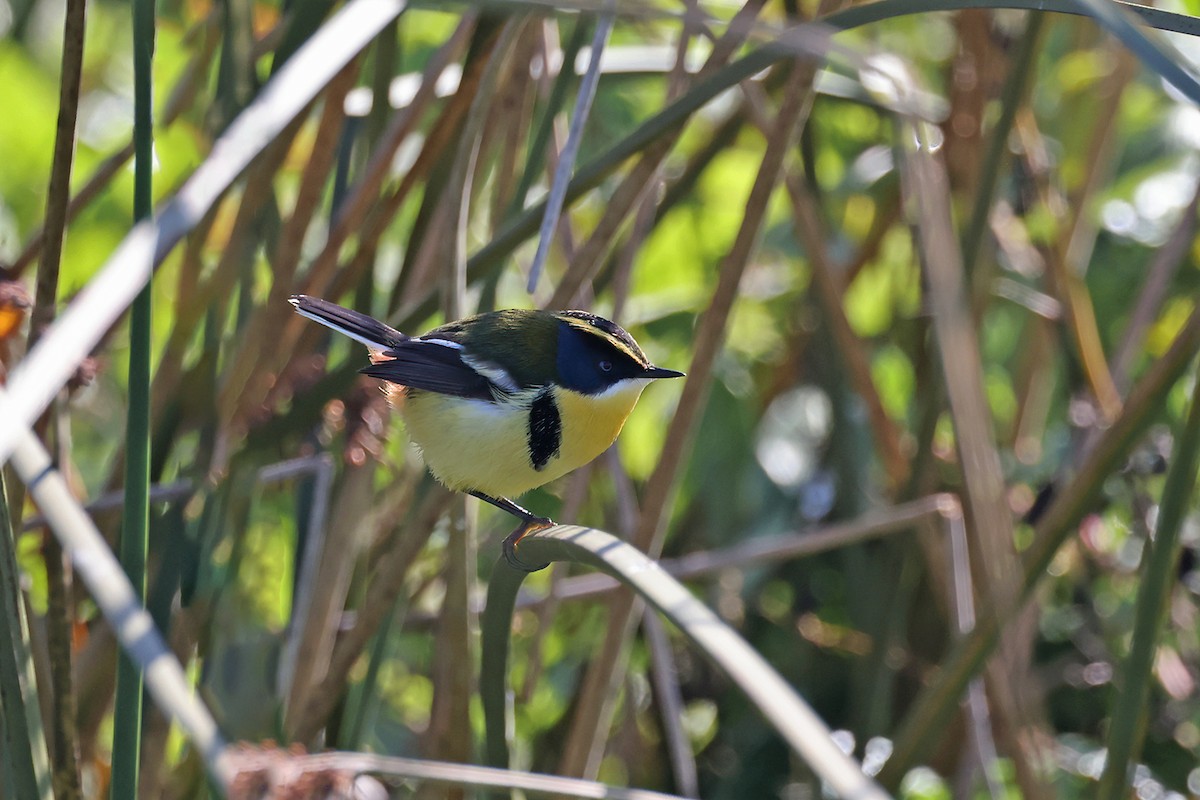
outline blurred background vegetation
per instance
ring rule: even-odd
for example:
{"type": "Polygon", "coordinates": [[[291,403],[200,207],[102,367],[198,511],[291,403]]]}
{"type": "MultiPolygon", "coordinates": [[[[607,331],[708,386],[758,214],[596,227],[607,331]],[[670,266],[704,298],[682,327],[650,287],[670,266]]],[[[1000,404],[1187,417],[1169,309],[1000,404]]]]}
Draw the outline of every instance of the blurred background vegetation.
{"type": "MultiPolygon", "coordinates": [[[[1129,656],[1142,572],[1193,384],[1200,109],[1143,57],[1087,17],[945,3],[913,14],[904,4],[752,0],[738,4],[414,4],[328,84],[168,256],[153,279],[149,608],[228,737],[478,763],[484,726],[477,699],[478,615],[510,518],[451,497],[430,481],[374,381],[356,375],[362,349],[294,316],[284,298],[299,291],[350,304],[414,333],[478,309],[514,306],[585,307],[623,323],[658,364],[688,371],[690,379],[649,388],[610,455],[524,500],[535,512],[617,533],[687,572],[688,585],[780,670],[874,775],[902,736],[922,744],[883,785],[904,797],[1082,797],[1095,795],[1129,656]],[[566,207],[534,293],[526,291],[543,201],[562,152],[599,17],[615,12],[566,207]],[[947,724],[903,726],[975,620],[1004,628],[985,670],[940,701],[955,712],[947,724]],[[912,77],[927,126],[913,126],[870,78],[872,63],[912,77]],[[792,25],[829,23],[716,91],[710,87],[792,25]],[[1129,431],[1113,451],[1098,447],[1112,430],[1129,431]],[[916,130],[930,159],[911,153],[916,130]],[[1010,614],[1024,589],[1035,602],[1010,614]]],[[[820,784],[728,679],[679,637],[584,571],[558,565],[530,577],[513,623],[514,767],[709,798],[820,797],[820,784]]],[[[168,199],[211,153],[214,141],[334,9],[326,0],[158,0],[154,66],[154,197],[168,199]]],[[[46,566],[48,536],[31,504],[12,508],[31,647],[59,796],[104,797],[109,780],[117,645],[82,585],[46,566]],[[50,657],[54,628],[70,632],[71,661],[50,657]]],[[[127,3],[87,2],[70,207],[56,301],[60,310],[89,281],[132,226],[132,31],[127,3]]],[[[46,220],[64,49],[63,2],[0,0],[0,265],[32,298],[46,220]]],[[[1145,740],[1133,780],[1139,797],[1200,794],[1200,530],[1183,480],[1182,544],[1170,554],[1165,613],[1140,714],[1145,740]]],[[[81,502],[118,496],[123,480],[130,332],[119,322],[58,404],[52,449],[81,502]]],[[[198,757],[148,704],[139,789],[143,797],[196,797],[206,792],[198,757]]],[[[1172,33],[1167,57],[1187,70],[1196,40],[1172,33]]],[[[94,517],[113,542],[121,523],[112,501],[94,517]]],[[[24,352],[25,329],[5,333],[7,366],[24,352]]],[[[1197,0],[1177,0],[1166,11],[1200,13],[1197,0]]],[[[8,759],[1,794],[19,797],[8,759]]]]}

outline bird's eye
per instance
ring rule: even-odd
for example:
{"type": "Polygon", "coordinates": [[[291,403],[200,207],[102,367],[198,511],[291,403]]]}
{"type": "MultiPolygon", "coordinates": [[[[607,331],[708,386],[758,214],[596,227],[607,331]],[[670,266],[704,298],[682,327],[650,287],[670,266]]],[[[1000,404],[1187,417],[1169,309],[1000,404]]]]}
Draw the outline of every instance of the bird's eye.
{"type": "Polygon", "coordinates": [[[605,360],[601,360],[598,364],[600,371],[606,373],[611,372],[613,365],[612,361],[605,360]]]}

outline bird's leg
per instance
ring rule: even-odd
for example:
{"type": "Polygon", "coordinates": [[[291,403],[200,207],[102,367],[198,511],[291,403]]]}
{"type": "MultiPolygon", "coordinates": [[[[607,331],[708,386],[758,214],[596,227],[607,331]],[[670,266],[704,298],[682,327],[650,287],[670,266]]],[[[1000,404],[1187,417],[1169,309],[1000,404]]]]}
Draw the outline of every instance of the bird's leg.
{"type": "Polygon", "coordinates": [[[532,572],[545,568],[548,564],[533,566],[521,560],[517,554],[517,547],[520,540],[529,533],[551,527],[555,524],[551,519],[536,515],[505,497],[494,497],[472,489],[468,493],[518,518],[521,523],[503,541],[502,548],[505,559],[512,567],[528,572],[532,572]]]}

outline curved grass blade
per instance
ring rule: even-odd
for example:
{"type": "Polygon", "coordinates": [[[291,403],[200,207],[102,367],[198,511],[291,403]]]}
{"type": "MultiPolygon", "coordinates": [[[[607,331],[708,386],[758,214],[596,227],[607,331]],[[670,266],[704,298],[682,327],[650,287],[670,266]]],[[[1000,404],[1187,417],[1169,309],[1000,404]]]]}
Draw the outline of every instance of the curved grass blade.
{"type": "MultiPolygon", "coordinates": [[[[521,557],[531,563],[567,561],[588,565],[616,577],[678,626],[682,633],[728,674],[792,748],[838,796],[869,800],[888,797],[833,741],[827,727],[789,684],[729,626],[652,560],[631,545],[603,531],[573,526],[558,526],[526,536],[521,542],[521,557]]],[[[482,626],[482,658],[480,686],[486,723],[486,763],[497,768],[507,766],[506,719],[506,681],[509,634],[516,595],[526,574],[500,561],[492,575],[482,626]]]]}
{"type": "Polygon", "coordinates": [[[1200,81],[1182,65],[1187,62],[1165,43],[1148,37],[1138,24],[1138,20],[1151,28],[1194,36],[1200,35],[1200,18],[1114,0],[1062,0],[1058,2],[1037,0],[907,0],[879,0],[835,13],[821,19],[824,24],[844,30],[900,16],[937,11],[951,11],[972,8],[1003,9],[1025,9],[1091,17],[1119,40],[1150,69],[1154,71],[1194,102],[1200,104],[1200,81]]]}
{"type": "MultiPolygon", "coordinates": [[[[1094,16],[1089,10],[1085,10],[1082,0],[1066,0],[1062,2],[1045,2],[1038,0],[878,0],[854,6],[821,18],[822,23],[845,30],[901,16],[938,11],[952,11],[973,8],[1034,10],[1079,15],[1094,16]]],[[[1164,31],[1196,36],[1200,35],[1200,18],[1122,0],[1111,0],[1110,5],[1119,7],[1138,16],[1148,26],[1164,31]]]]}

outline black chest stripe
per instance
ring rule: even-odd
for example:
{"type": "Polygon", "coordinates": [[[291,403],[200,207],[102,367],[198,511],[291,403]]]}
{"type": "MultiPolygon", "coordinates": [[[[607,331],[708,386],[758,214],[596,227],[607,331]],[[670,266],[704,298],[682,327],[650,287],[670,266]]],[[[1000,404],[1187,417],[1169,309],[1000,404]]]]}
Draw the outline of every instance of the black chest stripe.
{"type": "Polygon", "coordinates": [[[562,424],[560,414],[551,391],[548,390],[537,395],[531,404],[528,431],[528,442],[531,461],[535,470],[539,471],[545,468],[551,458],[559,454],[562,437],[562,424]]]}

